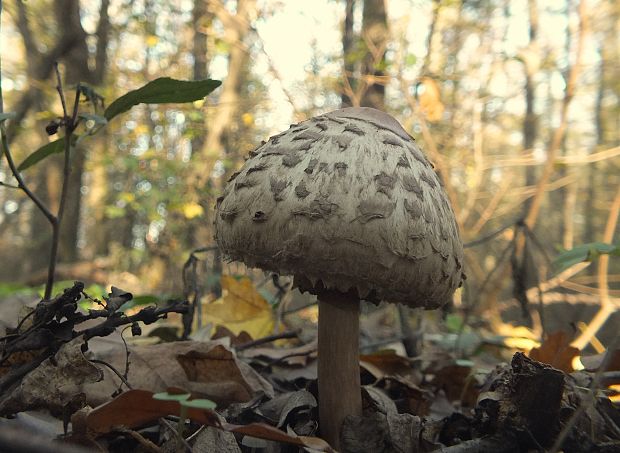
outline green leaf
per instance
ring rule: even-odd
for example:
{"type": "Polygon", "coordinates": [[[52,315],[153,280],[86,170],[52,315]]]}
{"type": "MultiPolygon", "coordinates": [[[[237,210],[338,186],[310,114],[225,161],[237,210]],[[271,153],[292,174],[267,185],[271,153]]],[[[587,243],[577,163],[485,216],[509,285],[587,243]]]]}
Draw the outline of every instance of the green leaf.
{"type": "Polygon", "coordinates": [[[175,394],[167,392],[160,392],[162,393],[157,393],[153,395],[153,399],[167,401],[179,401],[179,402],[187,400],[191,395],[190,393],[185,393],[175,394]]]}
{"type": "MultiPolygon", "coordinates": [[[[53,154],[63,153],[65,145],[64,136],[41,147],[28,156],[18,167],[18,171],[23,171],[49,156],[53,154]]],[[[74,145],[79,137],[78,135],[72,135],[72,146],[74,145]]]]}
{"type": "Polygon", "coordinates": [[[16,117],[16,113],[14,112],[8,112],[4,113],[0,113],[0,123],[9,119],[12,119],[16,117]]]}
{"type": "Polygon", "coordinates": [[[562,271],[578,263],[588,261],[592,261],[600,256],[600,255],[605,254],[620,256],[620,245],[608,244],[606,243],[597,242],[591,243],[583,244],[561,253],[553,261],[553,267],[558,271],[562,271]]]}
{"type": "Polygon", "coordinates": [[[193,400],[186,400],[181,402],[182,406],[200,409],[206,409],[211,410],[216,408],[217,404],[213,401],[206,399],[195,399],[193,400]]]}
{"type": "Polygon", "coordinates": [[[23,285],[16,283],[0,283],[0,297],[14,296],[19,295],[32,295],[37,293],[36,289],[23,285]]]}
{"type": "Polygon", "coordinates": [[[194,81],[183,81],[164,77],[152,81],[140,88],[129,92],[112,102],[105,111],[104,116],[109,121],[116,116],[129,110],[134,106],[142,103],[151,104],[174,103],[184,103],[191,102],[202,99],[214,90],[221,85],[221,81],[209,79],[194,81]]]}
{"type": "Polygon", "coordinates": [[[407,54],[405,58],[405,59],[404,63],[406,67],[411,67],[415,65],[417,61],[417,58],[415,54],[407,54]]]}
{"type": "Polygon", "coordinates": [[[133,299],[133,305],[142,305],[157,304],[160,300],[160,298],[154,295],[138,295],[140,296],[135,296],[133,299]]]}

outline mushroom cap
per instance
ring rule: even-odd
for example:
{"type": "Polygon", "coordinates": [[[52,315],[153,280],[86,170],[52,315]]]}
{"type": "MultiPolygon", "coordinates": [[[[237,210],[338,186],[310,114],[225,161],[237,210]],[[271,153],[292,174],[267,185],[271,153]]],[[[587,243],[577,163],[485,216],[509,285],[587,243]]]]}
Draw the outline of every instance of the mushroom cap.
{"type": "Polygon", "coordinates": [[[241,169],[230,178],[222,196],[217,201],[215,224],[216,240],[224,255],[230,259],[284,275],[293,275],[297,286],[314,294],[327,290],[335,290],[375,302],[383,300],[402,303],[413,307],[436,308],[448,302],[463,279],[463,250],[453,211],[440,181],[431,164],[412,138],[392,116],[371,108],[345,108],[306,120],[271,138],[253,151],[241,169]]]}

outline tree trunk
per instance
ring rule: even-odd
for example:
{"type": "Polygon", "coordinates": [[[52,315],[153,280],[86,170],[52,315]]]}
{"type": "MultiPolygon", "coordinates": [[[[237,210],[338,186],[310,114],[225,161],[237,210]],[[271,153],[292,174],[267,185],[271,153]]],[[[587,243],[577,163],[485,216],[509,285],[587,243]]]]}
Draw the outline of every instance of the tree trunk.
{"type": "MultiPolygon", "coordinates": [[[[107,63],[107,53],[108,34],[110,29],[108,12],[109,0],[101,1],[100,10],[100,18],[97,30],[99,34],[95,60],[97,65],[92,71],[89,67],[89,53],[86,41],[87,35],[81,24],[80,5],[79,0],[59,0],[55,2],[57,22],[62,33],[79,37],[78,42],[68,54],[63,59],[65,70],[64,88],[69,104],[75,92],[75,86],[79,83],[85,83],[91,85],[101,84],[107,63]]],[[[71,171],[68,182],[69,187],[61,229],[59,249],[59,261],[66,262],[73,262],[78,260],[78,253],[77,242],[81,221],[82,200],[81,189],[85,166],[87,159],[86,151],[83,147],[79,146],[73,149],[71,171]]]]}
{"type": "Polygon", "coordinates": [[[214,14],[222,23],[226,31],[225,39],[231,48],[228,60],[228,72],[220,90],[219,104],[214,116],[209,121],[209,131],[201,152],[202,164],[195,175],[198,183],[198,187],[204,187],[211,175],[217,161],[224,157],[223,137],[237,114],[237,106],[239,102],[238,89],[240,79],[248,61],[248,50],[243,41],[251,30],[251,23],[256,11],[256,0],[238,0],[235,16],[229,13],[226,7],[219,1],[213,2],[214,14]]]}
{"type": "Polygon", "coordinates": [[[356,63],[353,51],[356,38],[354,32],[354,16],[355,0],[345,0],[345,18],[342,39],[344,71],[343,78],[345,81],[345,86],[341,95],[341,108],[354,106],[353,101],[347,92],[347,90],[355,91],[354,75],[356,63]]]}
{"type": "Polygon", "coordinates": [[[438,21],[440,8],[441,8],[441,0],[433,0],[433,4],[432,15],[428,33],[427,38],[427,49],[425,57],[423,66],[420,72],[422,76],[427,75],[431,70],[431,58],[433,54],[435,32],[438,21]]]}
{"type": "Polygon", "coordinates": [[[362,96],[360,105],[363,106],[376,108],[381,110],[385,110],[385,67],[386,63],[385,56],[388,40],[387,16],[386,9],[385,0],[365,0],[363,9],[362,32],[362,38],[366,45],[367,51],[362,63],[362,76],[365,82],[365,89],[362,96]]]}
{"type": "MultiPolygon", "coordinates": [[[[538,12],[536,0],[528,0],[529,34],[529,45],[522,53],[520,57],[524,66],[525,74],[525,85],[524,85],[526,109],[523,125],[523,145],[524,153],[532,153],[538,133],[538,118],[534,111],[535,99],[535,85],[534,78],[539,68],[540,57],[537,40],[539,24],[538,21],[538,12]]],[[[532,187],[536,181],[535,166],[525,166],[525,184],[532,187]]],[[[529,210],[530,203],[527,201],[524,206],[524,213],[529,210]]]]}

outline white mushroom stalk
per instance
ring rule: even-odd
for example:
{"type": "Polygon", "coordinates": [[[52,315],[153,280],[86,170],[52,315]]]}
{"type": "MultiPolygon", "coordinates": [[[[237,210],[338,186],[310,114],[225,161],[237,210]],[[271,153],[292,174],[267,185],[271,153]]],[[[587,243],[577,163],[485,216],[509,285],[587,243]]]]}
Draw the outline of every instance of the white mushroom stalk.
{"type": "Polygon", "coordinates": [[[464,277],[462,270],[463,252],[453,211],[433,167],[413,140],[393,117],[372,108],[346,108],[312,118],[270,138],[253,152],[238,173],[232,176],[217,204],[216,239],[223,253],[230,259],[284,275],[293,275],[299,288],[317,295],[319,299],[319,409],[321,434],[334,446],[338,447],[340,427],[345,416],[361,413],[358,354],[359,300],[399,302],[414,307],[437,308],[449,301],[464,277]]]}

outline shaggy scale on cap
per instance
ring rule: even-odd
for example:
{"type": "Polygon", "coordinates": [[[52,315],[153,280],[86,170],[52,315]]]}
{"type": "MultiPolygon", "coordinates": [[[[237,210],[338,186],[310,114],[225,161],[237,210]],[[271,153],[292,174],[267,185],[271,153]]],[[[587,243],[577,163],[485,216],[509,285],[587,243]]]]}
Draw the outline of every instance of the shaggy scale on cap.
{"type": "Polygon", "coordinates": [[[228,258],[283,275],[293,275],[299,288],[315,294],[326,288],[345,293],[353,291],[361,298],[376,302],[383,300],[402,303],[413,307],[436,308],[447,302],[462,281],[463,250],[452,209],[438,177],[426,157],[398,122],[388,114],[369,108],[346,108],[315,117],[295,125],[288,130],[272,137],[253,152],[238,173],[231,177],[222,197],[218,198],[215,225],[217,243],[228,258]]]}

